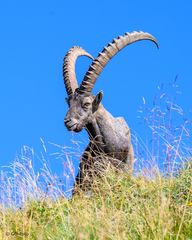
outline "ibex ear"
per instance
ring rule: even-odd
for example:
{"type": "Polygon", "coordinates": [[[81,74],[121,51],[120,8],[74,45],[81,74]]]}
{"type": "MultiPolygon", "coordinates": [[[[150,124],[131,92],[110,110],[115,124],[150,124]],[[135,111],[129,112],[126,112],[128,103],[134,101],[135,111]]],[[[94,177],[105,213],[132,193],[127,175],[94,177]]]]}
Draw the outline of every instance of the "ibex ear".
{"type": "Polygon", "coordinates": [[[97,111],[98,108],[101,101],[103,97],[103,93],[101,90],[96,96],[92,104],[92,108],[93,114],[96,110],[97,111]]]}
{"type": "Polygon", "coordinates": [[[69,98],[65,98],[65,100],[69,107],[69,98]]]}

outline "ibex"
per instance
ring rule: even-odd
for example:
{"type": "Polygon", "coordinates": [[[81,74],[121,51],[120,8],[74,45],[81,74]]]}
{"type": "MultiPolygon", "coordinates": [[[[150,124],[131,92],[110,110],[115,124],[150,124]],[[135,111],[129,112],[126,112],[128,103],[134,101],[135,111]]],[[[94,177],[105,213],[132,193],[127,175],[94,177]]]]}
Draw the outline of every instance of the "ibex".
{"type": "MultiPolygon", "coordinates": [[[[69,109],[65,118],[64,122],[68,130],[78,132],[84,128],[88,133],[90,141],[81,158],[80,163],[79,171],[76,177],[73,193],[79,188],[83,189],[84,184],[86,181],[88,169],[96,162],[101,161],[101,159],[107,159],[116,160],[116,166],[123,164],[128,170],[130,174],[133,169],[134,156],[132,144],[131,143],[130,130],[125,120],[121,117],[115,118],[107,111],[101,103],[101,101],[104,93],[100,92],[94,97],[91,92],[98,77],[111,58],[117,54],[123,48],[132,43],[142,40],[149,40],[155,43],[158,48],[158,43],[154,37],[148,33],[140,32],[132,32],[116,38],[103,49],[95,59],[81,47],[74,46],[68,51],[64,58],[63,71],[64,82],[68,96],[67,101],[69,109]],[[81,83],[80,87],[78,87],[75,71],[75,62],[79,56],[86,56],[93,60],[81,83]]],[[[97,168],[93,170],[97,175],[97,168]]]]}

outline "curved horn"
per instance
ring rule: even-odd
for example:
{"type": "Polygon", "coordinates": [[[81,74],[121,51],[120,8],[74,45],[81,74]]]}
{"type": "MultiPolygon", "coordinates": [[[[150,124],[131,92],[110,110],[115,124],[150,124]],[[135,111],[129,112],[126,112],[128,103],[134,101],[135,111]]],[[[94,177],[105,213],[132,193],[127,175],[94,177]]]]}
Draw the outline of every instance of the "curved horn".
{"type": "Polygon", "coordinates": [[[74,92],[77,87],[78,89],[78,84],[76,78],[75,69],[75,65],[76,61],[79,56],[86,56],[92,59],[93,61],[93,57],[83,49],[81,47],[75,46],[71,48],[70,48],[68,52],[66,54],[64,58],[63,69],[63,74],[64,82],[68,96],[70,97],[74,92]]]}
{"type": "Polygon", "coordinates": [[[159,47],[157,41],[153,36],[148,33],[140,32],[134,32],[130,33],[126,32],[124,36],[120,36],[117,38],[113,39],[112,43],[110,43],[102,50],[94,61],[93,61],[84,77],[84,78],[79,89],[79,93],[91,92],[96,81],[99,75],[102,71],[103,69],[112,57],[116,55],[119,51],[128,45],[137,41],[144,40],[149,40],[154,42],[159,49],[159,47]]]}

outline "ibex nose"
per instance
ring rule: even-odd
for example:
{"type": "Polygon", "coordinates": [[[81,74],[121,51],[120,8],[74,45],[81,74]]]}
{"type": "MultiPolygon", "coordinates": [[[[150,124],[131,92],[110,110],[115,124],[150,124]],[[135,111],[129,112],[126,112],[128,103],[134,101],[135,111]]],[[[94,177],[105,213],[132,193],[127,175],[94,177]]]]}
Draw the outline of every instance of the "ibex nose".
{"type": "Polygon", "coordinates": [[[64,121],[64,123],[67,128],[67,129],[71,131],[75,129],[77,125],[77,121],[74,119],[69,118],[65,118],[64,121]]]}
{"type": "Polygon", "coordinates": [[[64,121],[65,126],[66,126],[68,129],[71,124],[71,119],[69,118],[65,118],[64,121]]]}
{"type": "Polygon", "coordinates": [[[71,121],[69,118],[65,118],[64,121],[65,124],[71,121]]]}

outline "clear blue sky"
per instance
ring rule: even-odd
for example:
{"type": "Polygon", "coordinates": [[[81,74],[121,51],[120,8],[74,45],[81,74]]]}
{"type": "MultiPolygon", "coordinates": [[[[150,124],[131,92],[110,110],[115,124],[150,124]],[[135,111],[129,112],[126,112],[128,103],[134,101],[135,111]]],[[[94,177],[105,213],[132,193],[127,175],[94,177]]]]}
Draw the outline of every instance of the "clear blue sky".
{"type": "MultiPolygon", "coordinates": [[[[94,93],[102,89],[104,92],[103,105],[116,116],[124,116],[131,127],[142,135],[143,129],[138,123],[137,111],[144,97],[148,103],[152,102],[158,84],[172,82],[176,75],[179,75],[178,82],[182,93],[179,99],[180,103],[187,113],[192,107],[191,99],[192,63],[192,30],[191,26],[192,20],[192,1],[129,1],[125,0],[119,1],[48,1],[16,1],[1,1],[0,6],[0,77],[1,81],[0,94],[0,109],[1,113],[0,126],[0,166],[11,163],[24,144],[33,147],[38,156],[42,150],[40,138],[44,140],[51,154],[59,149],[50,146],[49,142],[64,146],[70,146],[72,136],[64,126],[63,121],[67,108],[65,101],[66,94],[62,77],[62,68],[63,58],[68,49],[75,44],[81,46],[94,56],[113,38],[128,31],[141,30],[150,33],[156,37],[160,45],[160,51],[150,42],[140,42],[128,47],[118,54],[107,66],[99,78],[95,87],[94,93]]],[[[77,71],[79,82],[91,62],[84,57],[77,61],[77,71]]],[[[80,138],[83,142],[87,142],[87,135],[82,133],[80,138]]]]}

